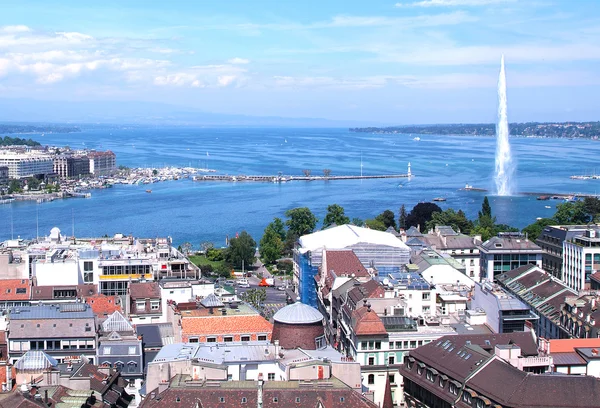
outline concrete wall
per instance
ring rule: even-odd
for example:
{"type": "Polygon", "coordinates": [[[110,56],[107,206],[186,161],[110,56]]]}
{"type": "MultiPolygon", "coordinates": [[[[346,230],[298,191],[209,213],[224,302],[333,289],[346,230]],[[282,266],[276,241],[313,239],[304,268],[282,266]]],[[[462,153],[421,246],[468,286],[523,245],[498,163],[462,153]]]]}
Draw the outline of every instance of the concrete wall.
{"type": "Polygon", "coordinates": [[[32,265],[32,273],[37,279],[37,285],[40,286],[68,285],[77,285],[83,283],[82,278],[79,273],[79,264],[75,261],[69,261],[65,262],[37,262],[32,265]]]}

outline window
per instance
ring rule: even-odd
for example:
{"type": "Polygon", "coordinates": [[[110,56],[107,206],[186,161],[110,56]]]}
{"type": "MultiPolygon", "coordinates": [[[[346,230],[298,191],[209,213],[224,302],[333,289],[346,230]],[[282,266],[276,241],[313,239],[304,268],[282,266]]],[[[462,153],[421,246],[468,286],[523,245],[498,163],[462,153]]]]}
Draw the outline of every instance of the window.
{"type": "Polygon", "coordinates": [[[367,382],[369,385],[373,385],[375,382],[375,376],[374,374],[370,374],[369,373],[367,382]]]}
{"type": "Polygon", "coordinates": [[[433,371],[427,370],[426,375],[427,380],[432,381],[430,382],[434,382],[434,376],[432,372],[433,371]]]}
{"type": "Polygon", "coordinates": [[[374,342],[373,341],[369,341],[371,342],[368,342],[368,346],[369,350],[373,350],[374,346],[374,342]]]}
{"type": "Polygon", "coordinates": [[[423,341],[421,340],[420,339],[417,343],[417,344],[419,347],[423,345],[423,341]]]}
{"type": "Polygon", "coordinates": [[[155,310],[153,311],[159,310],[160,306],[160,301],[156,300],[152,300],[151,303],[151,310],[155,310]]]}
{"type": "Polygon", "coordinates": [[[268,373],[267,379],[271,381],[275,380],[275,373],[268,373]]]}
{"type": "Polygon", "coordinates": [[[91,261],[84,261],[84,272],[94,271],[93,270],[93,262],[91,261]]]}
{"type": "Polygon", "coordinates": [[[485,406],[485,404],[483,400],[479,399],[478,399],[476,403],[476,407],[479,408],[484,408],[485,406]]]}
{"type": "Polygon", "coordinates": [[[300,397],[296,397],[296,403],[300,403],[301,402],[300,397]]]}
{"type": "MultiPolygon", "coordinates": [[[[215,343],[216,341],[216,337],[208,337],[206,340],[207,343],[215,343]]],[[[192,340],[189,341],[192,342],[192,340]]],[[[197,343],[197,338],[196,341],[197,343]]]]}
{"type": "Polygon", "coordinates": [[[83,276],[84,282],[85,283],[89,283],[93,282],[93,272],[84,272],[83,276]]]}
{"type": "Polygon", "coordinates": [[[127,363],[128,368],[128,372],[130,373],[132,373],[136,372],[137,367],[137,363],[131,361],[127,363]]]}
{"type": "Polygon", "coordinates": [[[246,342],[250,341],[250,336],[241,336],[241,340],[242,342],[246,342]]]}
{"type": "Polygon", "coordinates": [[[223,403],[225,402],[225,398],[224,397],[220,397],[219,400],[222,404],[223,403]]]}
{"type": "Polygon", "coordinates": [[[321,336],[317,338],[316,337],[315,342],[316,348],[317,350],[325,348],[327,346],[325,336],[321,336]]]}
{"type": "Polygon", "coordinates": [[[342,404],[345,400],[345,398],[344,397],[340,397],[340,401],[342,404]]]}
{"type": "Polygon", "coordinates": [[[258,335],[257,340],[260,341],[265,341],[267,340],[267,336],[265,335],[258,335]]]}
{"type": "Polygon", "coordinates": [[[137,350],[137,347],[135,346],[129,346],[128,349],[128,354],[131,355],[135,355],[137,350]]]}
{"type": "Polygon", "coordinates": [[[396,343],[396,349],[402,349],[402,342],[398,341],[396,343]]]}
{"type": "Polygon", "coordinates": [[[375,358],[373,357],[368,357],[368,365],[374,365],[375,363],[375,358]]]}
{"type": "Polygon", "coordinates": [[[395,364],[395,356],[388,356],[388,364],[391,365],[395,364]]]}
{"type": "Polygon", "coordinates": [[[146,306],[146,304],[145,300],[139,300],[137,301],[136,302],[136,308],[138,311],[141,310],[145,310],[146,306]]]}
{"type": "Polygon", "coordinates": [[[241,403],[246,403],[247,402],[247,398],[246,397],[242,397],[241,399],[241,403]]]}
{"type": "Polygon", "coordinates": [[[422,293],[422,300],[430,300],[430,294],[429,292],[426,292],[422,293]]]}
{"type": "Polygon", "coordinates": [[[103,349],[103,353],[106,355],[110,355],[111,353],[111,347],[109,346],[105,346],[103,349]]]}
{"type": "Polygon", "coordinates": [[[464,392],[462,398],[462,400],[466,403],[470,404],[472,403],[471,396],[468,392],[464,392]]]}
{"type": "Polygon", "coordinates": [[[422,310],[424,314],[430,314],[430,306],[423,306],[422,310]]]}
{"type": "Polygon", "coordinates": [[[17,294],[25,294],[27,293],[27,289],[25,288],[17,288],[16,291],[17,294]]]}
{"type": "Polygon", "coordinates": [[[458,390],[455,384],[454,383],[450,383],[449,390],[452,394],[456,395],[458,394],[458,390]]]}
{"type": "Polygon", "coordinates": [[[389,376],[388,374],[388,377],[390,384],[395,384],[395,376],[394,374],[390,374],[389,376]]]}
{"type": "Polygon", "coordinates": [[[361,348],[362,350],[366,350],[367,348],[367,343],[366,341],[362,341],[361,344],[361,348]]]}
{"type": "Polygon", "coordinates": [[[277,403],[278,401],[278,397],[274,397],[273,400],[274,403],[277,403]]]}
{"type": "Polygon", "coordinates": [[[444,388],[444,379],[441,377],[440,376],[439,382],[439,386],[442,388],[444,388]]]}
{"type": "Polygon", "coordinates": [[[233,341],[233,337],[231,336],[225,336],[224,338],[224,342],[231,342],[233,341]]]}
{"type": "Polygon", "coordinates": [[[381,350],[381,341],[376,341],[375,344],[375,349],[377,350],[381,350]]]}
{"type": "Polygon", "coordinates": [[[56,340],[52,341],[47,341],[47,348],[50,350],[60,350],[61,348],[61,341],[59,340],[56,340]]]}
{"type": "Polygon", "coordinates": [[[423,367],[422,366],[418,366],[417,371],[418,375],[422,375],[423,369],[423,367]]]}
{"type": "Polygon", "coordinates": [[[410,348],[413,349],[417,347],[417,345],[416,341],[412,340],[414,341],[410,341],[410,348]]]}
{"type": "Polygon", "coordinates": [[[44,341],[30,341],[30,349],[33,350],[44,350],[44,341]]]}
{"type": "Polygon", "coordinates": [[[180,397],[176,397],[175,402],[180,402],[180,400],[181,402],[180,397]]]}

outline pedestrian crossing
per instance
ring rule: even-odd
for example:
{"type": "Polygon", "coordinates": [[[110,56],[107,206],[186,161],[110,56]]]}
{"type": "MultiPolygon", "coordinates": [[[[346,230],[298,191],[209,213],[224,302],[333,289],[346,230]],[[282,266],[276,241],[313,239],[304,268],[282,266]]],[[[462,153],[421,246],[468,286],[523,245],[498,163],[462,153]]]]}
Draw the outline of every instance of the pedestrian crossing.
{"type": "Polygon", "coordinates": [[[287,304],[284,303],[265,303],[264,306],[266,307],[277,308],[281,308],[287,304]]]}

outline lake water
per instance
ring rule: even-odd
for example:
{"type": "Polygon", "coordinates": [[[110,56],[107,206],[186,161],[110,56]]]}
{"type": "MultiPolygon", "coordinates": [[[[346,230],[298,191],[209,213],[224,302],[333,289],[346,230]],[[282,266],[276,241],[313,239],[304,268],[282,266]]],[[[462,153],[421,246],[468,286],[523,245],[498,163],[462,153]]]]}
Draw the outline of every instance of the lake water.
{"type": "MultiPolygon", "coordinates": [[[[171,127],[161,128],[86,129],[82,133],[31,135],[43,144],[114,150],[119,165],[157,167],[168,165],[209,167],[226,174],[282,174],[301,175],[303,169],[311,169],[313,175],[322,174],[322,169],[331,169],[331,175],[360,175],[361,155],[364,175],[375,174],[406,173],[408,162],[412,164],[413,179],[387,179],[274,183],[244,183],[176,181],[137,186],[118,185],[111,189],[93,190],[91,199],[69,199],[40,204],[25,202],[0,205],[0,240],[20,236],[25,238],[36,237],[36,214],[38,214],[40,234],[45,236],[54,225],[70,236],[73,228],[77,236],[98,236],[120,232],[142,237],[172,236],[175,243],[190,242],[197,247],[201,241],[212,241],[219,246],[225,244],[225,238],[245,229],[258,240],[266,225],[275,217],[284,217],[285,210],[306,205],[322,220],[329,204],[336,203],[344,207],[349,217],[370,218],[389,208],[397,214],[402,203],[410,210],[418,202],[444,196],[448,201],[438,204],[443,208],[463,209],[470,218],[476,217],[484,195],[490,193],[459,191],[467,183],[475,187],[493,190],[495,138],[488,137],[452,136],[421,136],[421,141],[414,141],[412,135],[352,134],[345,129],[310,129],[200,128],[171,127]],[[152,195],[145,192],[146,188],[152,188],[152,195]]],[[[592,173],[596,165],[600,142],[557,139],[511,138],[512,148],[518,167],[516,172],[517,192],[600,193],[600,180],[569,180],[570,175],[592,173]]],[[[533,196],[489,197],[497,221],[521,228],[535,221],[536,217],[553,216],[557,201],[539,201],[533,196]]]]}

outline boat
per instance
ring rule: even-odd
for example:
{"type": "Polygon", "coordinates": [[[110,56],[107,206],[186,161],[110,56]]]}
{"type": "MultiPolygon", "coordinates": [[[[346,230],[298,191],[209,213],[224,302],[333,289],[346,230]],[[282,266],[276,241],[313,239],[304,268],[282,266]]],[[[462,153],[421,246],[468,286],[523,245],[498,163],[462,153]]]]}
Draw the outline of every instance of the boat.
{"type": "Polygon", "coordinates": [[[545,208],[549,209],[552,207],[547,205],[546,204],[545,208]]]}
{"type": "Polygon", "coordinates": [[[478,188],[476,188],[468,184],[466,184],[464,188],[463,188],[459,190],[468,191],[476,191],[483,192],[487,191],[486,189],[478,188]]]}
{"type": "Polygon", "coordinates": [[[414,141],[420,141],[421,140],[420,137],[416,136],[418,137],[413,138],[414,141]]]}
{"type": "Polygon", "coordinates": [[[441,197],[437,197],[433,199],[433,201],[438,202],[445,202],[446,200],[446,198],[441,197]]]}
{"type": "Polygon", "coordinates": [[[550,198],[550,196],[544,195],[540,195],[542,196],[538,196],[537,199],[538,200],[543,200],[541,201],[549,200],[550,198]]]}
{"type": "Polygon", "coordinates": [[[152,190],[148,189],[147,188],[146,193],[152,193],[152,190]]]}

